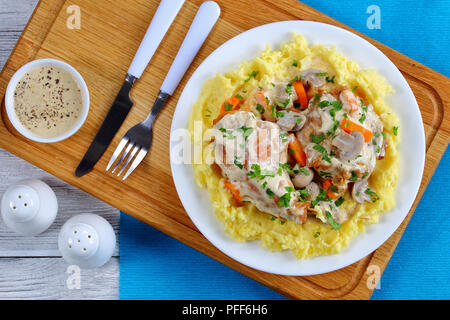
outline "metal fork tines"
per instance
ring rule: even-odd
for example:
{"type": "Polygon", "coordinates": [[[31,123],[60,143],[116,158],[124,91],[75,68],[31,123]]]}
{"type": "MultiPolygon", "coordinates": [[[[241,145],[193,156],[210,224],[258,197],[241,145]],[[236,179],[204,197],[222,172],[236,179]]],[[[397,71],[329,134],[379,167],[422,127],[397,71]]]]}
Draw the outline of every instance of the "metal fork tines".
{"type": "Polygon", "coordinates": [[[116,161],[117,157],[119,159],[111,172],[112,173],[119,169],[117,176],[120,176],[130,163],[132,163],[121,180],[125,180],[142,161],[150,149],[152,141],[152,133],[153,123],[160,110],[162,109],[169,95],[161,91],[160,91],[151,111],[147,118],[142,122],[129,129],[128,131],[122,139],[114,152],[105,170],[108,171],[116,161]]]}

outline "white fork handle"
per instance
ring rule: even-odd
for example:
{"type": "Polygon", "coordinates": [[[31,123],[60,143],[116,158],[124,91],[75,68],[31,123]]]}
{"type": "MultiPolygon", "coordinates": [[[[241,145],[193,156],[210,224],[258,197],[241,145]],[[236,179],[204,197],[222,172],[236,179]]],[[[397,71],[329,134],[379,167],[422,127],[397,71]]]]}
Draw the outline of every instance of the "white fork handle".
{"type": "Polygon", "coordinates": [[[215,1],[205,1],[200,7],[176,56],[168,73],[161,87],[161,91],[166,93],[172,95],[194,58],[220,16],[220,8],[215,1]]]}
{"type": "Polygon", "coordinates": [[[161,0],[157,10],[149,26],[130,66],[127,73],[139,79],[155,52],[166,33],[185,1],[186,0],[161,0]]]}

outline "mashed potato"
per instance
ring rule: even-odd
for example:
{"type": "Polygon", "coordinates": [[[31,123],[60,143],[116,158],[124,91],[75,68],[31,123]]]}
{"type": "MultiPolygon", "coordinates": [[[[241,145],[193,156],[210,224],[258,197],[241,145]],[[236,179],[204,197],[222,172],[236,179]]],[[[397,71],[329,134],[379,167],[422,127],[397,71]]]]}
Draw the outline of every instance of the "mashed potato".
{"type": "MultiPolygon", "coordinates": [[[[238,241],[260,240],[262,245],[273,251],[291,250],[297,258],[306,259],[311,257],[338,253],[349,245],[350,240],[360,232],[364,232],[366,224],[373,224],[378,222],[381,214],[395,207],[394,192],[398,176],[399,156],[397,150],[399,137],[393,134],[393,128],[398,125],[398,119],[389,106],[385,102],[385,96],[393,92],[391,86],[373,70],[361,70],[357,64],[338,53],[335,48],[318,45],[310,47],[304,37],[298,34],[293,34],[293,40],[282,45],[280,49],[273,51],[270,47],[263,51],[260,56],[249,62],[242,62],[238,68],[223,75],[219,74],[205,82],[200,97],[193,107],[189,123],[189,131],[193,133],[194,121],[202,121],[204,130],[213,127],[213,121],[219,114],[220,106],[226,98],[242,91],[249,91],[258,86],[270,82],[273,77],[288,77],[292,72],[292,68],[296,68],[300,71],[313,67],[325,70],[330,74],[336,75],[335,82],[350,88],[358,87],[359,93],[364,95],[373,106],[383,123],[388,145],[385,158],[377,161],[376,167],[369,180],[370,185],[380,197],[379,201],[361,204],[356,203],[347,192],[341,209],[351,213],[352,217],[337,231],[313,217],[309,217],[305,225],[300,225],[290,221],[282,221],[260,211],[252,204],[236,207],[232,205],[231,195],[223,186],[221,173],[205,162],[194,165],[195,178],[200,187],[208,189],[216,215],[223,224],[226,232],[234,239],[238,241]],[[258,75],[245,82],[253,71],[258,71],[258,75]],[[297,66],[293,66],[293,60],[299,61],[297,66]]],[[[204,141],[202,146],[205,150],[209,141],[204,141]]]]}

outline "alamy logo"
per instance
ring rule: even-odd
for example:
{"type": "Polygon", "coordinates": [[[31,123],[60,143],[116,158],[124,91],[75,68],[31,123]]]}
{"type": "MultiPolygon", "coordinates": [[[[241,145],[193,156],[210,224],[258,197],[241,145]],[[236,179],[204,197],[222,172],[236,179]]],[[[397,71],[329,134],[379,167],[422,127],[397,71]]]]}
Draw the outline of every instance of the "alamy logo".
{"type": "Polygon", "coordinates": [[[381,29],[381,11],[379,6],[375,5],[371,5],[367,8],[366,13],[371,14],[367,19],[366,25],[368,29],[381,29]]]}
{"type": "Polygon", "coordinates": [[[79,266],[75,265],[71,265],[67,267],[66,273],[70,275],[69,276],[66,281],[66,284],[67,288],[71,290],[76,289],[81,289],[81,271],[79,266]]]}
{"type": "Polygon", "coordinates": [[[68,29],[81,29],[81,11],[79,6],[75,5],[71,5],[67,7],[66,11],[69,16],[66,21],[66,25],[68,29]]]}

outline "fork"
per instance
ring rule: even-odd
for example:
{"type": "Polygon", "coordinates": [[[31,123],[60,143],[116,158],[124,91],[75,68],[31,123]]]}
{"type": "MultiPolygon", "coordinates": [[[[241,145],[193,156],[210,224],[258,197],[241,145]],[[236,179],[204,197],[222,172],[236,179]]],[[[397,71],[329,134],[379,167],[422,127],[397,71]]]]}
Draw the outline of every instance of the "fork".
{"type": "Polygon", "coordinates": [[[173,93],[189,67],[197,53],[209,34],[219,17],[220,13],[220,8],[215,1],[206,1],[200,7],[194,19],[162,85],[150,113],[144,121],[129,129],[116,148],[106,168],[106,172],[110,169],[120,155],[119,159],[113,168],[112,173],[119,169],[117,176],[120,176],[132,160],[131,165],[121,180],[125,180],[136,168],[142,161],[147,154],[151,146],[153,135],[152,131],[154,122],[160,111],[165,105],[167,100],[173,93]]]}

